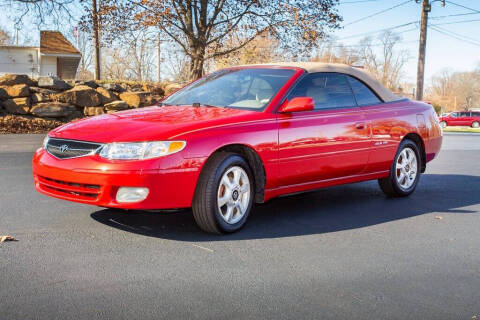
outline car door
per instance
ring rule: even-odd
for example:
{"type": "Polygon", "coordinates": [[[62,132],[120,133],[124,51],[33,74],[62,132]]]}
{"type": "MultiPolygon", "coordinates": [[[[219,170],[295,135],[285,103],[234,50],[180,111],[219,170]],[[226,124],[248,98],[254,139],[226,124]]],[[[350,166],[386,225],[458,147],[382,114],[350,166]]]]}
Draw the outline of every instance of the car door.
{"type": "Polygon", "coordinates": [[[471,112],[462,112],[461,115],[461,125],[464,126],[470,126],[472,122],[471,112]]]}
{"type": "Polygon", "coordinates": [[[448,124],[451,126],[457,126],[461,125],[461,121],[460,114],[459,112],[453,112],[449,115],[448,124]]]}
{"type": "Polygon", "coordinates": [[[366,123],[364,113],[357,105],[346,75],[337,73],[314,73],[305,75],[287,96],[288,101],[296,97],[310,97],[314,99],[315,107],[313,111],[278,114],[279,130],[279,185],[284,186],[302,184],[360,174],[364,169],[368,160],[368,153],[370,130],[366,123]]]}
{"type": "MultiPolygon", "coordinates": [[[[359,79],[349,76],[348,78],[355,96],[357,102],[359,106],[365,113],[366,121],[371,129],[370,149],[367,167],[365,169],[365,173],[374,173],[384,171],[389,169],[392,160],[396,152],[396,146],[395,139],[398,138],[398,133],[393,130],[396,124],[394,118],[391,113],[391,109],[379,98],[375,92],[359,79]]],[[[398,125],[402,125],[400,122],[398,125]]]]}

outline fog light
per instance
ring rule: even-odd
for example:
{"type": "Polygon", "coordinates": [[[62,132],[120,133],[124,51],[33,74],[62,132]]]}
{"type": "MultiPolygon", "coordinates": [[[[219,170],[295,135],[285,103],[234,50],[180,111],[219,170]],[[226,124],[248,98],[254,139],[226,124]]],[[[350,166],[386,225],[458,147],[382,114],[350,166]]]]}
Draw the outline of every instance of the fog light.
{"type": "Polygon", "coordinates": [[[129,203],[138,202],[143,200],[147,197],[149,193],[149,189],[148,188],[136,187],[120,187],[117,192],[116,197],[116,201],[120,203],[129,203]]]}

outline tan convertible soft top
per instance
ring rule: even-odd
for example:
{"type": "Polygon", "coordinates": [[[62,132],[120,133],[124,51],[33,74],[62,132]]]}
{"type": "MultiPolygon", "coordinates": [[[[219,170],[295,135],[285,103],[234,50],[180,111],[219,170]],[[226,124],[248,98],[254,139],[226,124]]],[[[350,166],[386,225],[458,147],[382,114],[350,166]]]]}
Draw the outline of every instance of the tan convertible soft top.
{"type": "MultiPolygon", "coordinates": [[[[310,73],[321,72],[334,72],[347,74],[359,79],[369,86],[373,90],[374,90],[381,99],[385,102],[389,102],[401,99],[386,88],[378,81],[365,71],[359,68],[352,67],[344,64],[312,62],[277,62],[279,63],[258,64],[254,66],[283,66],[301,68],[310,73]]],[[[248,65],[243,66],[248,68],[248,65]]]]}

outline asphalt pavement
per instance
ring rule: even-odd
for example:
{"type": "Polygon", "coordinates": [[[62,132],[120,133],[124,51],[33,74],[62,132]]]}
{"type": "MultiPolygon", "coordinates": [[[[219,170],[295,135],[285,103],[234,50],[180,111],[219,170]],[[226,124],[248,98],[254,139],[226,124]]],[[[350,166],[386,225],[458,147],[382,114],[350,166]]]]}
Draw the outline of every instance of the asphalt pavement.
{"type": "Polygon", "coordinates": [[[227,237],[204,234],[196,227],[190,210],[153,213],[119,211],[72,203],[43,196],[34,191],[31,174],[31,154],[41,143],[43,135],[0,135],[0,235],[13,235],[18,241],[0,243],[0,319],[189,319],[470,319],[480,319],[480,134],[445,134],[443,149],[438,158],[429,164],[414,194],[408,198],[388,199],[382,194],[375,181],[346,185],[273,200],[256,207],[244,229],[227,237]]]}

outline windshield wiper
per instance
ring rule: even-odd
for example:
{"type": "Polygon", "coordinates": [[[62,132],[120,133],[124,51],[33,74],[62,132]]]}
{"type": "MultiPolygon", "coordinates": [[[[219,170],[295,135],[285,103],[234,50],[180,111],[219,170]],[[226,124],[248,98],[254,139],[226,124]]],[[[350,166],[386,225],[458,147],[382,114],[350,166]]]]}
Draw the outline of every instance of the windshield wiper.
{"type": "Polygon", "coordinates": [[[195,102],[191,105],[194,107],[200,107],[200,106],[212,108],[220,108],[220,106],[218,106],[207,104],[196,102],[195,102]]]}
{"type": "Polygon", "coordinates": [[[163,102],[158,102],[157,105],[158,107],[167,106],[176,106],[176,104],[171,104],[163,102]]]}

